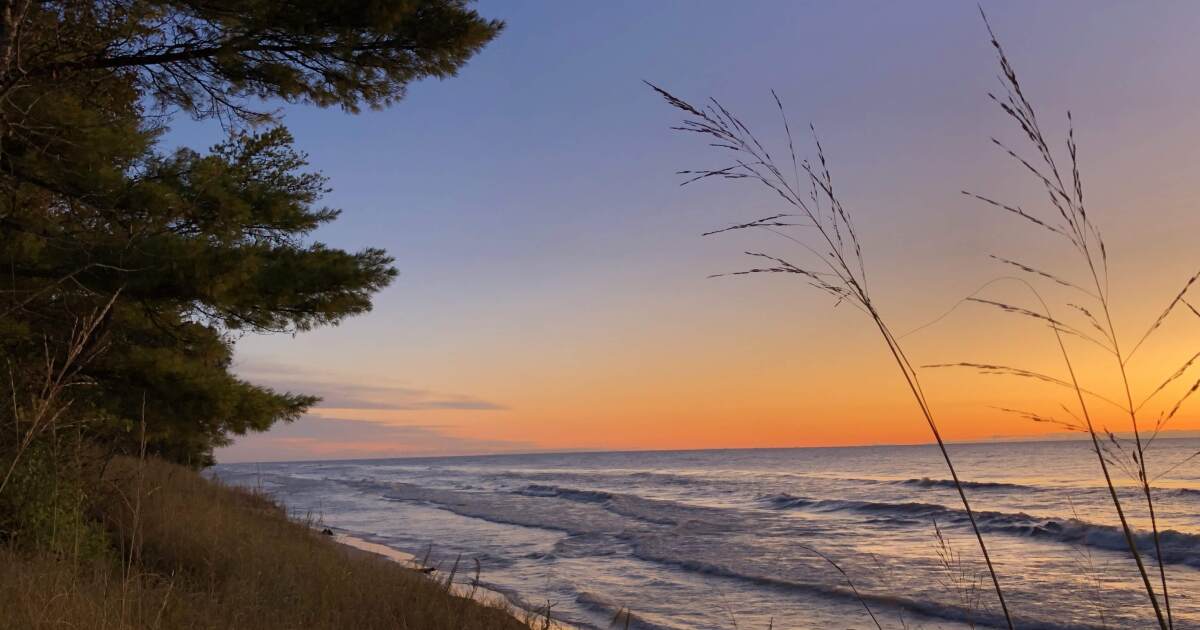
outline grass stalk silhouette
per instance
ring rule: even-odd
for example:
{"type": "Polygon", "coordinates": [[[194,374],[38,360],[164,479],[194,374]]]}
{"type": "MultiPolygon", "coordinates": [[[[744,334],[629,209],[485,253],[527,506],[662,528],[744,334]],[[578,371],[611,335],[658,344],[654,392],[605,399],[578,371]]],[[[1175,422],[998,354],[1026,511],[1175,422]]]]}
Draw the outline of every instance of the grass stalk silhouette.
{"type": "Polygon", "coordinates": [[[988,94],[1020,129],[1021,137],[1036,156],[1032,160],[995,138],[991,141],[1033,178],[1046,193],[1051,207],[1044,213],[1033,212],[967,190],[962,193],[1024,220],[1028,224],[1066,240],[1076,255],[1088,280],[1081,285],[1065,280],[1063,275],[995,255],[994,259],[1023,273],[1019,281],[1031,291],[1041,310],[1034,310],[992,300],[972,297],[966,299],[1033,320],[1053,330],[1056,347],[1069,377],[1064,379],[1024,369],[976,363],[958,363],[951,366],[973,368],[988,374],[1002,374],[1035,379],[1069,388],[1075,392],[1078,414],[1063,406],[1072,419],[1063,421],[1037,412],[1003,409],[1035,421],[1052,423],[1088,434],[1129,550],[1160,629],[1173,630],[1174,620],[1150,475],[1147,469],[1147,451],[1156,437],[1200,385],[1199,379],[1171,407],[1163,411],[1148,436],[1138,414],[1146,404],[1185,376],[1196,363],[1200,353],[1194,355],[1137,404],[1130,383],[1130,361],[1147,340],[1158,331],[1172,313],[1185,306],[1200,316],[1185,297],[1200,277],[1200,271],[1190,277],[1179,292],[1128,351],[1124,351],[1112,315],[1108,254],[1104,239],[1087,211],[1071,112],[1067,112],[1068,130],[1066,144],[1069,167],[1061,167],[1009,60],[985,15],[982,16],[1001,68],[1002,94],[988,94]],[[1084,387],[1066,340],[1080,339],[1105,351],[1114,361],[1122,392],[1116,401],[1084,387]],[[1136,537],[1112,477],[1112,465],[1126,471],[1136,483],[1148,512],[1158,576],[1152,576],[1137,546],[1136,537]],[[1114,433],[1096,425],[1088,400],[1098,400],[1118,408],[1128,419],[1133,444],[1128,454],[1114,433]],[[1066,301],[1064,309],[1085,322],[1079,327],[1057,317],[1042,293],[1024,278],[1031,276],[1032,281],[1049,282],[1083,295],[1082,304],[1066,301]],[[1162,600],[1156,591],[1155,580],[1160,584],[1162,600]]]}
{"type": "Polygon", "coordinates": [[[825,562],[833,567],[843,578],[851,590],[854,596],[862,606],[878,630],[882,630],[882,626],[875,614],[868,604],[866,600],[861,594],[851,576],[833,558],[813,547],[806,545],[797,545],[797,547],[815,555],[825,562]]]}
{"type": "Polygon", "coordinates": [[[749,181],[763,186],[776,194],[789,207],[788,211],[706,233],[710,235],[744,229],[763,229],[792,241],[811,255],[814,266],[800,266],[780,257],[761,252],[747,251],[747,255],[763,262],[761,266],[724,275],[780,273],[793,275],[834,298],[836,304],[848,303],[866,315],[879,332],[932,434],[948,469],[983,556],[1008,629],[1014,627],[997,573],[967,496],[932,411],[917,371],[876,305],[867,287],[867,276],[860,243],[849,212],[841,203],[835,189],[824,150],[811,125],[817,160],[815,164],[798,158],[792,133],[781,100],[772,90],[772,96],[780,114],[787,142],[790,173],[784,171],[747,125],[714,99],[702,106],[695,106],[652,83],[646,83],[672,107],[683,113],[684,121],[671,129],[705,137],[711,146],[730,155],[730,163],[722,168],[680,171],[686,178],[683,185],[711,178],[749,181]],[[815,235],[808,243],[782,230],[800,226],[815,235]]]}

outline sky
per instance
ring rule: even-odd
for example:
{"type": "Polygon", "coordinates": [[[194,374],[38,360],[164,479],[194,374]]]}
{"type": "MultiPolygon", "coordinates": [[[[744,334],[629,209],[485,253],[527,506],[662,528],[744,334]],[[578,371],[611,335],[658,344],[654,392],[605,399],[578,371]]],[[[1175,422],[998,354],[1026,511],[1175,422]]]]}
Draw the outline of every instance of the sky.
{"type": "MultiPolygon", "coordinates": [[[[958,301],[1007,272],[987,256],[1003,254],[1080,279],[1078,261],[1060,244],[960,194],[967,188],[1045,212],[1043,195],[988,139],[1020,140],[986,93],[997,88],[997,63],[975,4],[967,2],[622,2],[483,1],[481,14],[505,20],[508,28],[453,79],[412,84],[406,100],[386,110],[355,115],[303,106],[284,106],[285,122],[334,189],[324,202],[345,212],[315,238],[342,248],[384,247],[394,256],[401,276],[376,298],[373,312],[302,336],[245,337],[237,343],[236,371],[250,381],[325,397],[298,422],[239,439],[216,454],[220,462],[597,449],[737,448],[928,442],[928,431],[876,331],[859,313],[785,276],[707,277],[748,267],[747,248],[801,258],[795,246],[768,233],[700,237],[703,231],[779,212],[778,202],[745,183],[713,181],[681,187],[676,170],[724,165],[714,149],[669,129],[680,118],[642,83],[650,80],[691,101],[716,97],[777,148],[783,135],[770,91],[777,91],[795,127],[816,126],[843,198],[858,226],[876,301],[895,331],[908,331],[945,316],[901,340],[916,364],[992,361],[1064,375],[1048,329],[958,301]]],[[[1192,80],[1200,49],[1200,5],[1192,3],[1024,2],[983,3],[1051,137],[1065,139],[1065,110],[1073,111],[1090,211],[1108,239],[1117,328],[1136,339],[1200,264],[1197,168],[1200,162],[1200,83],[1192,80]]],[[[1053,412],[1071,397],[1049,384],[930,368],[920,372],[943,433],[951,440],[982,440],[1059,431],[1001,411],[998,406],[1053,412]]],[[[1129,365],[1135,395],[1147,393],[1199,347],[1200,319],[1176,314],[1129,365]]],[[[1116,396],[1115,361],[1086,347],[1073,347],[1088,385],[1116,396]]],[[[169,142],[200,148],[222,139],[214,124],[176,119],[169,142]]],[[[997,282],[980,295],[1026,304],[1030,297],[1012,283],[997,282]]],[[[1200,429],[1200,406],[1173,419],[1175,430],[1200,429]]],[[[1106,427],[1125,429],[1120,413],[1101,412],[1106,427]]]]}

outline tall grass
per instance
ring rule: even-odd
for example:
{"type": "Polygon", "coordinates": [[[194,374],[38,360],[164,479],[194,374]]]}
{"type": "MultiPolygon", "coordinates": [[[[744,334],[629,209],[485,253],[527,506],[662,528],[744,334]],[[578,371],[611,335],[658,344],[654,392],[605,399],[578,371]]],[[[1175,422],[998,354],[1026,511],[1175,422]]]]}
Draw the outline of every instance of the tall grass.
{"type": "MultiPolygon", "coordinates": [[[[1066,163],[1057,157],[1003,48],[984,14],[982,18],[1000,66],[1002,91],[988,95],[1017,126],[1030,157],[998,140],[992,141],[1043,189],[1049,206],[1035,211],[966,190],[964,194],[1020,219],[1031,228],[1051,233],[1075,255],[1087,281],[1078,283],[1063,279],[1070,276],[997,255],[993,259],[1018,273],[1014,279],[1029,290],[1036,305],[1031,308],[972,295],[965,300],[1039,323],[1053,331],[1053,346],[1063,363],[1064,377],[1002,364],[965,362],[922,366],[931,368],[966,367],[988,374],[1013,376],[1061,386],[1073,393],[1073,407],[1062,404],[1066,419],[1036,411],[1004,409],[1027,419],[1055,424],[1086,433],[1158,628],[1174,630],[1169,581],[1163,557],[1154,489],[1148,463],[1153,442],[1200,387],[1200,379],[1189,380],[1200,367],[1200,352],[1191,356],[1147,394],[1136,398],[1131,382],[1132,359],[1172,314],[1185,310],[1200,318],[1200,310],[1187,297],[1200,278],[1200,271],[1192,275],[1133,344],[1127,344],[1114,322],[1107,247],[1086,206],[1072,116],[1067,112],[1066,163]],[[1113,475],[1113,468],[1127,472],[1136,484],[1149,521],[1155,567],[1147,566],[1113,475]],[[1083,382],[1076,343],[1099,348],[1108,355],[1122,391],[1113,400],[1083,382]],[[1104,402],[1118,408],[1128,421],[1129,443],[1096,422],[1095,403],[1104,402]],[[1051,303],[1034,283],[1045,283],[1075,293],[1074,300],[1051,303]],[[1148,423],[1146,406],[1173,391],[1177,394],[1148,423]]],[[[787,149],[779,162],[747,126],[714,98],[698,107],[653,84],[649,85],[685,118],[673,129],[705,138],[709,146],[728,155],[730,162],[721,168],[680,171],[685,185],[711,178],[747,181],[766,188],[784,203],[786,211],[710,232],[705,236],[735,230],[765,230],[788,240],[805,250],[803,265],[770,253],[747,251],[763,264],[727,275],[770,273],[788,274],[860,311],[879,332],[937,443],[981,550],[995,594],[1009,628],[1014,627],[999,579],[968,499],[930,407],[917,371],[870,295],[861,246],[850,214],[838,199],[823,149],[813,130],[816,163],[798,159],[790,126],[779,97],[771,92],[781,116],[787,149]]],[[[942,564],[949,572],[962,563],[937,529],[942,564]]]]}
{"type": "Polygon", "coordinates": [[[185,468],[159,461],[121,458],[106,468],[102,489],[93,504],[93,517],[103,523],[120,554],[88,560],[66,555],[42,555],[0,546],[0,628],[109,628],[113,629],[200,628],[458,629],[469,628],[516,630],[533,626],[521,622],[499,603],[485,603],[454,594],[447,581],[432,580],[391,560],[345,548],[302,523],[288,519],[284,510],[260,494],[214,483],[185,468]]]}
{"type": "MultiPolygon", "coordinates": [[[[82,481],[83,470],[90,464],[92,450],[84,447],[94,417],[73,408],[75,393],[93,384],[81,370],[106,349],[108,340],[101,330],[120,291],[115,292],[106,302],[78,311],[65,303],[61,314],[69,317],[59,336],[43,335],[32,343],[31,359],[22,361],[2,350],[3,359],[0,413],[0,543],[84,556],[103,552],[104,538],[85,513],[87,497],[82,481]]],[[[15,299],[0,315],[0,329],[12,324],[5,320],[10,313],[24,308],[43,291],[19,301],[15,299]]],[[[71,280],[73,274],[60,279],[59,283],[71,280]]]]}
{"type": "Polygon", "coordinates": [[[830,296],[838,304],[848,304],[861,312],[879,333],[913,397],[941,453],[983,555],[1000,608],[1010,630],[1014,627],[1000,581],[968,498],[930,406],[920,376],[870,294],[861,246],[851,215],[838,198],[823,149],[812,127],[817,162],[799,159],[782,101],[771,92],[780,114],[787,143],[786,162],[779,163],[746,125],[714,98],[701,107],[692,104],[651,83],[647,84],[684,116],[682,124],[672,129],[705,138],[710,146],[728,155],[729,163],[721,168],[679,171],[686,177],[684,185],[712,178],[750,182],[766,188],[780,199],[788,210],[714,231],[706,235],[749,229],[765,230],[795,243],[806,252],[806,262],[797,264],[776,254],[754,251],[745,252],[762,265],[727,275],[771,273],[789,275],[830,296]],[[786,230],[793,228],[804,229],[799,238],[786,230]]]}
{"type": "MultiPolygon", "coordinates": [[[[0,473],[0,496],[4,493],[27,452],[47,436],[53,437],[59,432],[80,427],[85,419],[67,413],[73,403],[66,395],[71,388],[91,384],[79,376],[81,368],[105,350],[106,344],[97,337],[119,294],[118,290],[105,304],[75,318],[59,353],[51,350],[59,346],[48,338],[43,340],[44,355],[41,366],[16,366],[6,361],[8,400],[0,408],[0,462],[6,464],[0,473]]],[[[0,319],[23,304],[19,303],[0,315],[0,319]]]]}
{"type": "Polygon", "coordinates": [[[954,595],[960,607],[966,614],[967,625],[973,629],[977,626],[973,616],[979,607],[983,581],[983,576],[963,556],[954,546],[949,538],[945,536],[937,521],[932,521],[936,543],[933,549],[944,578],[939,578],[939,583],[945,591],[954,595]]]}
{"type": "Polygon", "coordinates": [[[1072,116],[1067,112],[1066,162],[1062,164],[1052,147],[1006,53],[984,15],[990,39],[1001,67],[1001,92],[989,96],[1018,127],[1025,152],[993,138],[993,143],[1037,183],[1049,204],[1036,211],[967,191],[963,193],[1016,217],[1035,230],[1050,233],[1072,253],[1078,267],[1065,273],[998,256],[992,258],[1020,274],[1019,282],[1030,290],[1035,306],[1031,308],[973,296],[967,300],[1045,325],[1053,332],[1053,346],[1062,360],[1065,378],[1023,368],[980,363],[956,363],[948,366],[973,368],[988,374],[1010,375],[1064,386],[1074,393],[1072,404],[1060,407],[1067,417],[1026,410],[1007,410],[1036,421],[1051,423],[1087,433],[1128,547],[1160,630],[1174,629],[1168,576],[1163,560],[1155,497],[1147,467],[1150,445],[1200,386],[1200,379],[1179,392],[1173,404],[1164,405],[1148,432],[1143,409],[1161,394],[1178,388],[1200,357],[1200,353],[1193,355],[1136,404],[1130,376],[1134,355],[1176,310],[1192,306],[1185,297],[1200,277],[1194,273],[1132,345],[1127,345],[1114,322],[1107,245],[1086,206],[1072,116]],[[1113,479],[1113,467],[1128,471],[1136,483],[1149,518],[1157,576],[1145,563],[1124,505],[1113,479]],[[1076,344],[1098,348],[1109,357],[1121,390],[1115,398],[1106,397],[1098,387],[1084,386],[1076,344]],[[1126,416],[1132,444],[1125,445],[1111,430],[1097,424],[1096,402],[1106,402],[1126,416]],[[1072,292],[1072,301],[1049,301],[1035,283],[1049,284],[1072,292]],[[1076,274],[1087,278],[1082,283],[1066,280],[1076,274]]]}

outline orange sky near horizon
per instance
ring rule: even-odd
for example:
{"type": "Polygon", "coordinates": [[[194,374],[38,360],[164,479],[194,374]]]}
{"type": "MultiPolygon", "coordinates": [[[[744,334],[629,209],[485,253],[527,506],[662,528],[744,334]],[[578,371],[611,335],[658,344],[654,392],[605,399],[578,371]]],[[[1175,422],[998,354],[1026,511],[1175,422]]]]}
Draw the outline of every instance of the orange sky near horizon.
{"type": "MultiPolygon", "coordinates": [[[[490,374],[489,387],[472,390],[481,400],[500,401],[495,409],[384,409],[318,406],[310,415],[332,421],[361,421],[396,427],[435,425],[440,435],[436,442],[354,438],[354,430],[336,439],[279,438],[286,460],[301,452],[316,458],[376,457],[548,450],[655,450],[928,443],[933,439],[900,375],[866,320],[848,309],[836,313],[819,301],[808,310],[816,326],[779,339],[746,341],[734,336],[722,343],[691,348],[673,347],[670,340],[627,339],[628,349],[619,353],[605,344],[574,350],[551,367],[527,364],[518,358],[506,364],[507,374],[490,374]]],[[[1075,407],[1072,391],[1027,379],[979,374],[972,369],[922,369],[922,378],[944,437],[954,441],[980,441],[1063,434],[1063,427],[1037,423],[996,408],[1007,407],[1070,419],[1056,409],[1060,403],[1075,407]]],[[[1048,329],[977,307],[961,307],[940,324],[904,340],[915,362],[986,361],[1063,375],[1048,329]]],[[[1140,350],[1131,371],[1134,390],[1144,396],[1185,360],[1178,349],[1200,347],[1200,327],[1184,319],[1185,312],[1176,314],[1162,331],[1162,337],[1140,350]]],[[[1085,385],[1119,399],[1115,365],[1109,358],[1075,343],[1072,347],[1085,385]]],[[[1089,407],[1099,426],[1118,432],[1129,431],[1129,420],[1119,408],[1089,398],[1089,407]]],[[[1141,428],[1152,428],[1159,409],[1170,407],[1200,375],[1182,379],[1147,407],[1141,428]]],[[[1200,429],[1194,409],[1177,417],[1167,428],[1178,432],[1200,429]]],[[[366,401],[387,406],[388,393],[366,401]]],[[[458,369],[453,378],[470,378],[470,369],[458,369]]],[[[763,324],[786,331],[786,320],[763,324]]],[[[552,355],[544,352],[533,355],[548,363],[552,355]]]]}
{"type": "MultiPolygon", "coordinates": [[[[997,69],[973,5],[930,3],[915,13],[881,3],[868,12],[841,5],[780,5],[679,27],[669,10],[649,7],[639,20],[598,7],[576,25],[567,6],[483,4],[480,12],[510,20],[510,29],[453,81],[420,85],[397,110],[345,118],[335,133],[322,127],[339,112],[289,112],[289,124],[336,189],[330,201],[348,209],[327,241],[342,246],[382,245],[396,256],[401,278],[379,296],[372,314],[296,337],[246,338],[239,343],[237,371],[252,382],[323,395],[327,400],[295,425],[248,437],[217,453],[219,461],[370,457],[586,449],[615,450],[817,446],[931,442],[931,435],[881,339],[864,316],[785,276],[706,278],[748,267],[747,249],[800,258],[804,252],[770,234],[737,233],[701,239],[700,232],[781,211],[773,197],[740,182],[710,182],[681,188],[673,171],[719,162],[698,138],[671,134],[678,117],[637,82],[648,77],[693,100],[717,95],[777,148],[781,140],[769,88],[776,88],[796,120],[815,123],[861,237],[874,298],[897,334],[924,327],[901,339],[914,364],[985,362],[1067,376],[1049,328],[975,304],[954,305],[991,280],[1012,274],[987,254],[1011,257],[1079,282],[1086,279],[1077,257],[1060,242],[958,192],[966,188],[1045,214],[1044,192],[988,141],[991,135],[1018,144],[1013,127],[987,98],[997,69]],[[412,144],[424,159],[400,164],[357,157],[412,144]],[[757,64],[763,54],[797,60],[789,69],[757,64]],[[736,52],[712,42],[731,39],[753,43],[736,52]],[[472,107],[489,101],[492,114],[472,107]]],[[[1199,267],[1200,82],[1186,80],[1199,53],[1200,7],[1180,3],[1153,15],[1132,6],[1027,2],[986,7],[1059,151],[1065,138],[1065,109],[1073,108],[1088,206],[1109,243],[1114,319],[1124,347],[1130,347],[1199,267]]],[[[998,406],[1058,416],[1075,394],[1051,384],[960,369],[923,369],[920,374],[944,436],[957,441],[1057,434],[1063,429],[1003,412],[998,406]]],[[[1200,316],[1181,306],[1129,364],[1135,403],[1200,349],[1200,316]]],[[[1069,345],[1085,386],[1119,401],[1124,397],[1114,357],[1075,339],[1069,345]]],[[[1195,367],[1144,408],[1147,428],[1200,378],[1195,367]]],[[[1018,284],[1002,281],[988,287],[981,296],[1031,307],[1031,298],[1018,284]]],[[[1130,429],[1121,409],[1092,399],[1096,422],[1116,432],[1130,429]]],[[[1200,395],[1167,428],[1200,431],[1200,395]]],[[[1082,296],[1044,284],[1061,314],[1082,296]]]]}

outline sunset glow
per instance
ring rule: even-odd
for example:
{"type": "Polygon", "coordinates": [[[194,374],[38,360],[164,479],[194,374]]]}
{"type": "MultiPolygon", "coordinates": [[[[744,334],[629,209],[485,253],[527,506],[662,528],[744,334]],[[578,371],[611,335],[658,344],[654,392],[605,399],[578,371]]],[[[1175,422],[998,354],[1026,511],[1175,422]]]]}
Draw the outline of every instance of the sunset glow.
{"type": "MultiPolygon", "coordinates": [[[[917,364],[976,362],[1009,365],[1064,376],[1050,330],[961,300],[1010,271],[987,256],[1011,256],[1084,282],[1085,270],[1053,240],[959,191],[968,189],[1043,211],[1044,195],[988,138],[1019,139],[986,93],[996,88],[994,56],[974,5],[950,2],[914,5],[757,3],[736,15],[698,13],[683,27],[670,4],[642,5],[636,15],[617,8],[483,2],[479,11],[507,20],[511,29],[451,82],[417,84],[402,106],[334,119],[302,108],[287,109],[287,123],[336,190],[326,200],[347,212],[317,237],[342,247],[382,246],[397,257],[400,278],[376,298],[374,311],[346,325],[293,337],[247,337],[238,344],[237,372],[251,381],[327,399],[302,419],[218,451],[220,461],[309,459],[584,449],[680,449],[926,443],[930,434],[870,321],[785,276],[707,278],[748,267],[743,250],[802,255],[790,242],[765,233],[699,237],[704,231],[776,212],[776,200],[745,184],[707,181],[681,188],[674,170],[718,165],[720,156],[668,129],[679,120],[640,80],[651,80],[690,100],[718,97],[776,149],[786,145],[769,90],[777,90],[792,121],[816,125],[844,201],[856,216],[872,290],[896,331],[917,364]]],[[[1072,109],[1089,207],[1108,241],[1116,324],[1126,346],[1134,344],[1200,264],[1195,172],[1200,165],[1200,84],[1189,81],[1200,9],[1188,3],[1149,16],[1138,5],[1111,5],[1078,19],[1070,2],[1006,4],[992,19],[1055,141],[1066,142],[1066,109],[1072,109]]],[[[961,369],[922,370],[930,402],[948,440],[984,440],[1063,433],[1063,428],[1000,411],[998,407],[1054,413],[1073,393],[1046,383],[961,369]]],[[[1200,318],[1182,310],[1130,361],[1134,399],[1146,395],[1185,360],[1200,339],[1200,318]]],[[[1121,396],[1113,357],[1074,340],[1088,386],[1121,396]]],[[[977,295],[1029,307],[1033,298],[1017,283],[1000,280],[977,295]]],[[[210,130],[180,122],[170,137],[183,145],[208,142],[210,130]]],[[[1116,432],[1128,430],[1128,417],[1100,402],[1096,419],[1116,432]]],[[[1200,407],[1183,408],[1168,429],[1200,430],[1200,407]]],[[[1169,407],[1192,383],[1181,382],[1153,403],[1169,407]]],[[[1145,416],[1152,425],[1160,409],[1149,403],[1145,416]]]]}

